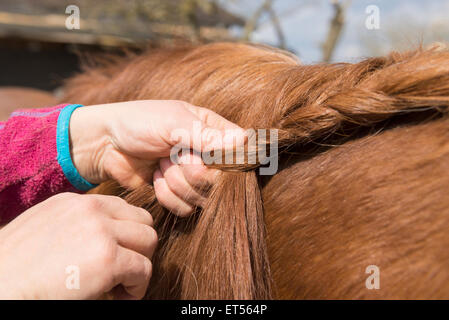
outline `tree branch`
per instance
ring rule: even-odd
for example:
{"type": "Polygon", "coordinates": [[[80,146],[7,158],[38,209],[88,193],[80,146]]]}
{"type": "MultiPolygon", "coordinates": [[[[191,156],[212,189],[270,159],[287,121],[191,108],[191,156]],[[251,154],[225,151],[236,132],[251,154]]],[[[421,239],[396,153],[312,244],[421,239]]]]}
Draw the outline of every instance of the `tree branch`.
{"type": "Polygon", "coordinates": [[[265,0],[262,5],[258,8],[250,19],[248,19],[245,25],[244,32],[242,38],[243,41],[249,41],[250,39],[251,34],[253,33],[257,26],[257,24],[261,16],[267,9],[271,7],[272,1],[273,0],[265,0]]]}
{"type": "Polygon", "coordinates": [[[267,9],[270,15],[271,20],[275,29],[279,42],[279,47],[282,49],[286,49],[286,43],[284,33],[283,33],[281,25],[277,15],[272,6],[270,5],[267,9]]]}
{"type": "Polygon", "coordinates": [[[342,3],[338,0],[332,0],[332,4],[334,9],[334,14],[332,19],[330,23],[328,34],[326,40],[322,46],[323,57],[323,61],[328,62],[331,60],[338,41],[340,38],[342,30],[344,25],[345,17],[345,11],[348,6],[350,2],[349,0],[342,3]]]}

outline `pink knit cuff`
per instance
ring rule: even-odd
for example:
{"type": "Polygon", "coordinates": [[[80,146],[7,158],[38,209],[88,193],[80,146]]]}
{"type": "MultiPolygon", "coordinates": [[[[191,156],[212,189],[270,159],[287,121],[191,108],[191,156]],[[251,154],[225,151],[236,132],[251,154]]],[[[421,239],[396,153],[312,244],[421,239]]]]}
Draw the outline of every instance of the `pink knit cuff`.
{"type": "Polygon", "coordinates": [[[51,108],[19,110],[12,113],[10,118],[0,128],[0,222],[9,221],[25,210],[55,194],[67,191],[78,192],[66,178],[57,160],[56,136],[57,122],[59,113],[67,104],[63,104],[51,108]]]}

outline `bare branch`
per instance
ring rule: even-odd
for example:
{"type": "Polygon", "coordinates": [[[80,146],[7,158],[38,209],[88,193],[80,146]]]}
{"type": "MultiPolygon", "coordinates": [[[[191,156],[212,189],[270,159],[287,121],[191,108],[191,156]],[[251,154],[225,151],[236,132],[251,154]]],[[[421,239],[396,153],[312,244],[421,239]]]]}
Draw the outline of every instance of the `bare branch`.
{"type": "Polygon", "coordinates": [[[326,40],[322,46],[323,57],[323,61],[328,62],[331,60],[333,53],[340,38],[344,23],[345,19],[345,11],[350,4],[350,0],[348,0],[342,3],[338,0],[331,0],[334,10],[334,14],[332,19],[330,23],[328,34],[326,40]]]}
{"type": "MultiPolygon", "coordinates": [[[[282,20],[288,18],[293,15],[297,14],[298,11],[308,7],[314,6],[318,4],[319,3],[315,1],[317,0],[303,0],[302,2],[298,3],[287,8],[280,12],[277,12],[277,17],[282,20]]],[[[262,27],[270,23],[269,19],[268,21],[263,21],[259,23],[258,28],[262,27]]]]}
{"type": "Polygon", "coordinates": [[[282,49],[286,49],[286,43],[285,38],[279,19],[271,5],[270,5],[268,9],[267,9],[270,15],[270,17],[278,37],[279,41],[279,47],[282,49]]]}
{"type": "Polygon", "coordinates": [[[259,20],[261,16],[267,9],[271,7],[272,1],[273,0],[265,0],[261,6],[257,9],[251,18],[247,20],[242,38],[242,40],[247,41],[251,40],[250,39],[251,34],[253,33],[257,26],[259,20]]]}

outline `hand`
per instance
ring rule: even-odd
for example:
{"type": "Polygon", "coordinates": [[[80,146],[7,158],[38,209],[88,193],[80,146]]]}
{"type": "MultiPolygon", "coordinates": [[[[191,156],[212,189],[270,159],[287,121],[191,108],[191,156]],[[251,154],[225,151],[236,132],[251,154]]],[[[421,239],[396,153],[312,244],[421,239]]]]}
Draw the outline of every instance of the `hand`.
{"type": "Polygon", "coordinates": [[[116,299],[141,299],[144,295],[151,277],[152,267],[150,259],[157,244],[157,236],[155,230],[151,227],[153,222],[150,214],[143,209],[132,206],[118,197],[98,195],[81,195],[65,193],[55,196],[29,209],[0,230],[0,299],[95,299],[112,290],[116,299]],[[70,275],[75,276],[79,270],[79,289],[75,278],[70,284],[70,275]]]}
{"type": "Polygon", "coordinates": [[[72,157],[75,166],[83,177],[91,183],[100,183],[112,178],[124,186],[134,188],[153,179],[155,191],[159,202],[174,213],[183,216],[190,214],[195,206],[202,206],[205,201],[205,192],[215,180],[219,172],[215,170],[207,169],[198,156],[192,158],[197,160],[186,165],[186,157],[181,157],[181,164],[173,164],[168,157],[172,148],[179,143],[184,143],[184,147],[194,149],[199,152],[218,148],[232,148],[234,141],[244,141],[245,135],[244,130],[213,112],[207,109],[191,105],[181,101],[160,101],[142,100],[85,107],[76,109],[72,115],[70,123],[70,130],[72,157]],[[176,136],[171,135],[180,128],[190,136],[183,142],[176,136]],[[159,163],[159,168],[154,172],[149,169],[153,163],[159,163]],[[201,127],[201,130],[195,130],[195,125],[201,127]]]}

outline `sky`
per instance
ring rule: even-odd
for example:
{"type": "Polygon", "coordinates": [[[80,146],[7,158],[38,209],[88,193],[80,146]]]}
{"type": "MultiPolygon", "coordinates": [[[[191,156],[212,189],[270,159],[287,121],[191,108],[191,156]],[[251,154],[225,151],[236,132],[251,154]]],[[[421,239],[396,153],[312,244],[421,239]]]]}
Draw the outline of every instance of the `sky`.
{"type": "MultiPolygon", "coordinates": [[[[356,61],[367,56],[384,54],[393,49],[409,49],[415,47],[422,42],[424,45],[436,41],[449,41],[449,0],[352,0],[346,12],[346,20],[342,35],[334,54],[332,61],[356,61]],[[365,22],[370,15],[364,11],[371,5],[379,7],[379,29],[366,29],[365,22]]],[[[274,8],[280,17],[281,25],[285,35],[288,48],[297,54],[304,63],[320,62],[322,57],[321,43],[325,40],[333,13],[333,9],[329,0],[274,0],[274,8]]],[[[278,43],[276,35],[267,15],[263,15],[258,29],[254,33],[250,40],[274,45],[278,43]]],[[[231,0],[226,2],[226,6],[232,11],[246,17],[251,16],[263,0],[231,0]]],[[[242,30],[233,30],[238,34],[242,30]]]]}

